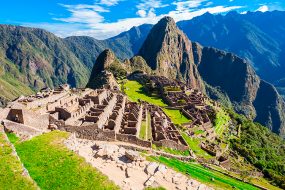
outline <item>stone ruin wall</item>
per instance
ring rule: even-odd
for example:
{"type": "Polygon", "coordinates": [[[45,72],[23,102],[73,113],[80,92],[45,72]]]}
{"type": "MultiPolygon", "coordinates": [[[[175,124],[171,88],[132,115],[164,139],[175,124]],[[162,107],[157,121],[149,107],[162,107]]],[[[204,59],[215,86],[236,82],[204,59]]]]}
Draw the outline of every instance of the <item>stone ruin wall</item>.
{"type": "Polygon", "coordinates": [[[101,129],[100,130],[96,124],[93,125],[77,127],[79,126],[65,126],[64,129],[68,132],[75,133],[76,135],[76,137],[90,140],[109,141],[114,141],[116,140],[115,133],[114,131],[105,131],[101,129]]]}
{"type": "Polygon", "coordinates": [[[171,140],[165,139],[158,141],[153,141],[152,143],[159,147],[163,146],[166,147],[179,150],[182,151],[184,151],[189,150],[188,146],[176,143],[176,142],[171,140]]]}
{"type": "Polygon", "coordinates": [[[92,101],[90,102],[89,102],[83,106],[80,106],[80,109],[74,112],[70,113],[70,117],[65,121],[67,125],[70,124],[71,124],[80,118],[84,116],[87,112],[94,104],[92,101]]]}
{"type": "Polygon", "coordinates": [[[46,98],[35,100],[31,102],[28,102],[26,103],[27,109],[34,109],[39,107],[40,106],[48,104],[50,102],[55,102],[60,99],[67,95],[69,93],[65,92],[63,92],[59,94],[54,94],[46,98]]]}
{"type": "Polygon", "coordinates": [[[49,115],[48,113],[44,114],[36,114],[32,112],[28,111],[24,111],[24,115],[25,125],[26,125],[39,129],[43,131],[47,131],[47,127],[49,124],[49,115]]]}
{"type": "Polygon", "coordinates": [[[42,132],[41,131],[31,127],[29,127],[25,125],[18,123],[6,120],[4,120],[4,126],[5,132],[12,132],[16,134],[18,136],[27,138],[34,136],[42,134],[42,132]]]}
{"type": "Polygon", "coordinates": [[[6,119],[8,115],[9,111],[9,109],[5,108],[4,109],[0,108],[0,121],[6,119]]]}
{"type": "Polygon", "coordinates": [[[129,143],[136,144],[136,145],[144,147],[151,148],[151,144],[153,144],[149,141],[145,141],[140,139],[133,135],[125,134],[116,134],[116,140],[129,143]]]}

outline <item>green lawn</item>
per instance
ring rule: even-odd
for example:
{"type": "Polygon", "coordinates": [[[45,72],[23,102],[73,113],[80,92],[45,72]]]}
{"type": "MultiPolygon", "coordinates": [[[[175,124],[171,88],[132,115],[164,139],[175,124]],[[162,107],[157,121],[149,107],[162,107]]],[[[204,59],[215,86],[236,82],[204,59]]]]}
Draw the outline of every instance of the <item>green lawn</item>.
{"type": "Polygon", "coordinates": [[[230,119],[229,115],[222,109],[218,111],[216,115],[216,118],[214,122],[215,130],[216,134],[221,135],[222,135],[224,131],[226,126],[228,123],[230,119]]]}
{"type": "Polygon", "coordinates": [[[22,175],[23,171],[23,169],[21,163],[17,158],[16,156],[12,154],[12,148],[9,143],[6,139],[4,133],[0,133],[0,185],[0,189],[5,189],[10,190],[8,189],[14,190],[12,189],[30,190],[37,189],[37,187],[35,183],[28,177],[22,175]]]}
{"type": "Polygon", "coordinates": [[[95,189],[102,190],[100,189],[111,190],[119,188],[109,181],[107,177],[102,174],[90,165],[85,162],[85,160],[66,148],[63,144],[63,140],[67,138],[69,134],[65,132],[54,131],[34,138],[28,141],[22,142],[16,142],[15,146],[19,156],[32,177],[41,189],[53,190],[54,189],[64,189],[68,190],[73,189],[95,189]]]}
{"type": "Polygon", "coordinates": [[[139,135],[139,138],[143,140],[147,140],[147,126],[148,128],[147,123],[146,121],[142,121],[139,135]]]}
{"type": "Polygon", "coordinates": [[[200,139],[196,138],[189,137],[186,133],[182,132],[181,131],[181,135],[182,135],[184,139],[187,143],[190,148],[191,149],[192,149],[195,154],[196,155],[200,157],[202,157],[206,159],[209,159],[213,157],[213,156],[210,155],[200,147],[200,139]]]}
{"type": "Polygon", "coordinates": [[[163,110],[171,119],[174,124],[178,124],[179,125],[185,123],[190,122],[190,120],[186,118],[183,114],[181,114],[179,110],[175,110],[163,108],[163,110]]]}
{"type": "MultiPolygon", "coordinates": [[[[125,86],[125,90],[126,94],[131,101],[138,102],[138,100],[146,101],[147,102],[158,106],[163,107],[167,106],[160,97],[154,96],[150,96],[146,94],[143,90],[143,85],[142,85],[136,81],[128,81],[124,84],[125,86]]],[[[174,110],[163,108],[164,112],[169,116],[174,124],[180,124],[184,123],[189,122],[189,118],[188,120],[183,114],[181,115],[179,110],[174,110]]]]}
{"type": "Polygon", "coordinates": [[[163,107],[168,105],[164,103],[162,99],[156,96],[150,96],[146,94],[143,90],[143,85],[142,85],[136,81],[129,81],[129,80],[123,85],[125,86],[125,90],[126,94],[131,101],[138,102],[138,100],[140,100],[148,102],[148,103],[163,107]]]}
{"type": "Polygon", "coordinates": [[[197,163],[185,162],[179,161],[175,159],[170,159],[163,157],[159,156],[161,157],[150,157],[153,159],[168,166],[169,167],[173,168],[183,173],[191,176],[191,178],[195,179],[201,182],[209,185],[214,187],[218,189],[231,189],[235,188],[236,189],[251,190],[258,189],[251,185],[227,176],[219,172],[214,171],[206,168],[197,163]]]}
{"type": "Polygon", "coordinates": [[[152,139],[152,135],[151,126],[150,119],[151,121],[150,115],[148,112],[146,116],[147,118],[147,120],[146,121],[142,121],[141,127],[140,130],[139,137],[144,140],[147,140],[152,139]]]}

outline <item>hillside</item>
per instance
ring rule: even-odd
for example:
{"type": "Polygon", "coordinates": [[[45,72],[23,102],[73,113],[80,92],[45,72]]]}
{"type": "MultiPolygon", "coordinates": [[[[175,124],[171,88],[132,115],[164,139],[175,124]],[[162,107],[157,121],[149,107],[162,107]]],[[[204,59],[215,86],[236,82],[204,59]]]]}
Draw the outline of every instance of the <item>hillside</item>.
{"type": "Polygon", "coordinates": [[[67,48],[62,40],[51,33],[44,30],[31,28],[19,27],[4,25],[0,25],[0,50],[1,66],[1,77],[3,81],[1,81],[1,88],[5,88],[8,94],[12,95],[0,94],[6,98],[12,99],[22,94],[26,94],[31,92],[31,89],[38,90],[46,86],[53,87],[67,82],[73,86],[82,86],[87,83],[88,70],[71,51],[67,48]]]}
{"type": "Polygon", "coordinates": [[[213,15],[208,13],[190,20],[178,22],[179,28],[184,31],[191,40],[200,42],[203,46],[210,46],[232,52],[243,58],[247,59],[255,69],[258,75],[263,79],[272,83],[275,83],[284,77],[285,65],[284,53],[285,49],[285,34],[284,36],[285,28],[285,24],[283,20],[285,12],[279,11],[275,11],[271,12],[249,12],[246,14],[239,14],[236,12],[231,12],[225,15],[213,15]]]}

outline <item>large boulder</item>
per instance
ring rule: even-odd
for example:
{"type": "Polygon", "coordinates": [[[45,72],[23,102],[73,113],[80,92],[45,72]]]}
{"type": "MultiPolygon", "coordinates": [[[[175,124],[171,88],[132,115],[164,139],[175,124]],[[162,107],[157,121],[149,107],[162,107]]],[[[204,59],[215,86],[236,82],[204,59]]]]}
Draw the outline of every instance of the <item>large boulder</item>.
{"type": "Polygon", "coordinates": [[[145,170],[148,175],[154,175],[156,173],[159,166],[157,163],[153,162],[152,162],[147,165],[145,170]]]}
{"type": "Polygon", "coordinates": [[[126,152],[125,150],[125,155],[128,159],[132,161],[136,161],[140,159],[140,155],[139,152],[131,150],[127,150],[126,152]]]}

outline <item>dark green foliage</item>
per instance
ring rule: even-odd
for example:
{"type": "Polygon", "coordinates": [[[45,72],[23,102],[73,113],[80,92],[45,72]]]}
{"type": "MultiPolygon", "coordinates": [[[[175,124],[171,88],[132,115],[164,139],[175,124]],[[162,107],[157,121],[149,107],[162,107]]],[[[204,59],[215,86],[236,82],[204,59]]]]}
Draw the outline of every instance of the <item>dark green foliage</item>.
{"type": "Polygon", "coordinates": [[[122,63],[118,62],[114,62],[106,69],[109,71],[112,73],[113,73],[113,74],[116,79],[120,79],[118,78],[122,79],[126,78],[127,74],[127,72],[122,63]]]}
{"type": "Polygon", "coordinates": [[[261,170],[265,175],[265,177],[272,179],[274,183],[282,188],[285,188],[285,142],[280,137],[273,133],[268,129],[264,127],[257,123],[254,123],[248,120],[244,117],[234,113],[235,112],[230,111],[231,118],[233,118],[237,125],[241,125],[241,131],[240,138],[231,140],[232,147],[237,151],[251,163],[261,170]]]}
{"type": "Polygon", "coordinates": [[[228,108],[232,108],[232,105],[230,100],[226,93],[222,92],[219,87],[213,87],[207,84],[205,84],[206,90],[207,95],[212,99],[219,102],[224,106],[228,108]]]}

